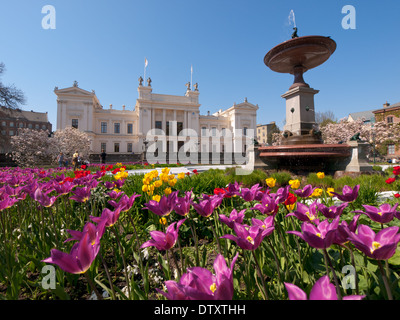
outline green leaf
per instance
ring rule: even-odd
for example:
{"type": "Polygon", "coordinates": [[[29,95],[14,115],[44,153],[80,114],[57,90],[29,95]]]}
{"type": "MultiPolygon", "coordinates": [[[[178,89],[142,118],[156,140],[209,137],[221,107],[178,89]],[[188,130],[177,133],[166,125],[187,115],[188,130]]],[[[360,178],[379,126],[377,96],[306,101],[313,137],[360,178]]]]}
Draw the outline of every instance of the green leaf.
{"type": "Polygon", "coordinates": [[[391,257],[388,261],[389,264],[399,266],[400,264],[400,250],[396,250],[395,254],[391,257]]]}
{"type": "Polygon", "coordinates": [[[63,290],[65,289],[61,287],[61,286],[57,284],[56,287],[56,289],[51,290],[56,296],[62,300],[70,300],[70,296],[63,290]]]}

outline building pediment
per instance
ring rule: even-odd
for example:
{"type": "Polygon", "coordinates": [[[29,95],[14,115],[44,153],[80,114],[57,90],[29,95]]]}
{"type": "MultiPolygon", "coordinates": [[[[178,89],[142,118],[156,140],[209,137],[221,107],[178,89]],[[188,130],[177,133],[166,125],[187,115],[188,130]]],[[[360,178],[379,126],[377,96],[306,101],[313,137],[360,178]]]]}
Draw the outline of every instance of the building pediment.
{"type": "Polygon", "coordinates": [[[239,109],[249,110],[253,110],[255,111],[259,109],[260,108],[256,105],[254,105],[248,102],[242,102],[244,103],[236,104],[234,107],[234,108],[239,109]]]}
{"type": "Polygon", "coordinates": [[[83,96],[92,97],[94,96],[94,92],[90,92],[86,90],[82,89],[78,87],[68,87],[70,88],[59,89],[55,89],[54,92],[58,95],[76,95],[83,96]]]}

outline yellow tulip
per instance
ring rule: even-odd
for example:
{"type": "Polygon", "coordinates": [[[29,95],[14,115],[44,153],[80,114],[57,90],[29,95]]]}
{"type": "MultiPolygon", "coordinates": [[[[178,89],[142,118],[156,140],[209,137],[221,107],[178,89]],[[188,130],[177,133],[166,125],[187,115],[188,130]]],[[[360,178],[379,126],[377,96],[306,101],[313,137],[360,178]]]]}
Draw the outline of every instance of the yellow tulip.
{"type": "Polygon", "coordinates": [[[157,180],[152,184],[157,188],[162,186],[162,181],[160,180],[157,180]]]}
{"type": "Polygon", "coordinates": [[[317,197],[321,196],[322,192],[322,189],[318,188],[316,188],[313,192],[311,196],[309,197],[317,197]]]}
{"type": "Polygon", "coordinates": [[[300,182],[297,178],[296,180],[291,180],[289,181],[289,185],[290,185],[292,189],[298,189],[300,186],[300,182]]]}
{"type": "Polygon", "coordinates": [[[169,180],[168,183],[171,187],[174,187],[175,183],[176,185],[177,179],[171,179],[173,180],[169,180]]]}
{"type": "Polygon", "coordinates": [[[271,177],[269,178],[268,178],[265,180],[267,185],[271,188],[275,186],[276,182],[276,179],[272,177],[271,177]]]}
{"type": "Polygon", "coordinates": [[[170,187],[168,187],[164,189],[165,196],[166,195],[172,194],[171,193],[172,191],[170,187]]]}
{"type": "Polygon", "coordinates": [[[324,179],[325,175],[323,172],[319,172],[318,171],[317,176],[319,179],[324,179]]]}
{"type": "Polygon", "coordinates": [[[118,172],[118,173],[114,175],[114,178],[117,180],[123,179],[127,177],[128,175],[128,173],[126,172],[118,172]]]}
{"type": "Polygon", "coordinates": [[[148,190],[148,185],[144,185],[143,184],[142,189],[143,192],[147,192],[148,190]]]}
{"type": "Polygon", "coordinates": [[[168,182],[168,174],[162,173],[160,175],[160,179],[164,182],[168,182]]]}
{"type": "Polygon", "coordinates": [[[185,177],[185,173],[183,172],[179,173],[178,173],[177,177],[178,175],[178,179],[183,179],[185,177]]]}
{"type": "Polygon", "coordinates": [[[328,195],[332,197],[334,195],[330,192],[334,192],[334,188],[327,188],[327,191],[328,195]]]}
{"type": "Polygon", "coordinates": [[[152,200],[154,200],[158,202],[160,201],[161,197],[160,195],[154,195],[152,198],[152,200]]]}
{"type": "Polygon", "coordinates": [[[167,219],[165,217],[161,217],[159,221],[162,225],[166,225],[167,223],[167,219]]]}
{"type": "Polygon", "coordinates": [[[296,204],[294,203],[295,204],[286,205],[286,208],[289,210],[287,211],[291,211],[295,208],[296,204]]]}

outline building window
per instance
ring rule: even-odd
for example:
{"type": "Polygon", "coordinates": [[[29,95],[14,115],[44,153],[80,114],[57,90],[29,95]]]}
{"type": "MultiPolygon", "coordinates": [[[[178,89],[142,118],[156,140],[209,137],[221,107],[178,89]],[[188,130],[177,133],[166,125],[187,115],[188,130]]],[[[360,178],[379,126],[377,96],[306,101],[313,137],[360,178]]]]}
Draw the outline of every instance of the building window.
{"type": "Polygon", "coordinates": [[[243,129],[243,135],[246,136],[247,134],[247,129],[249,128],[245,127],[243,129]]]}
{"type": "Polygon", "coordinates": [[[393,144],[389,144],[388,147],[388,155],[392,155],[395,154],[395,145],[393,144]]]}
{"type": "Polygon", "coordinates": [[[155,129],[161,129],[162,131],[162,121],[155,121],[155,129]]]}
{"type": "Polygon", "coordinates": [[[107,151],[106,150],[106,143],[101,143],[101,150],[107,151]]]}
{"type": "Polygon", "coordinates": [[[12,136],[14,135],[14,131],[13,130],[9,130],[9,135],[12,136]]]}
{"type": "Polygon", "coordinates": [[[114,132],[115,134],[119,134],[120,132],[120,123],[114,123],[114,132]]]}
{"type": "Polygon", "coordinates": [[[20,122],[19,124],[19,128],[23,128],[24,127],[24,123],[20,122]]]}
{"type": "Polygon", "coordinates": [[[6,135],[6,130],[1,130],[1,134],[4,135],[6,135]]]}
{"type": "Polygon", "coordinates": [[[128,134],[132,134],[133,132],[133,124],[129,123],[128,125],[127,123],[127,132],[128,134]]]}
{"type": "Polygon", "coordinates": [[[10,127],[14,127],[14,122],[10,122],[9,125],[10,127]]]}
{"type": "Polygon", "coordinates": [[[6,126],[6,121],[2,121],[2,126],[6,127],[4,126],[6,126]]]}
{"type": "Polygon", "coordinates": [[[101,133],[107,133],[107,122],[101,122],[101,133]]]}
{"type": "Polygon", "coordinates": [[[183,129],[183,122],[177,122],[177,132],[178,136],[179,134],[183,129]]]}
{"type": "Polygon", "coordinates": [[[119,145],[120,147],[119,143],[114,143],[114,152],[118,153],[119,151],[119,145]]]}
{"type": "Polygon", "coordinates": [[[46,130],[46,125],[42,125],[42,129],[45,130],[46,130]]]}
{"type": "Polygon", "coordinates": [[[132,153],[133,148],[131,147],[133,146],[132,143],[127,143],[127,152],[132,153]]]}
{"type": "Polygon", "coordinates": [[[39,124],[36,124],[35,127],[35,129],[39,129],[40,128],[39,124]]]}
{"type": "Polygon", "coordinates": [[[226,129],[224,128],[222,128],[221,130],[221,134],[224,138],[226,134],[226,129]]]}
{"type": "Polygon", "coordinates": [[[72,127],[78,129],[78,119],[72,119],[72,127]]]}
{"type": "Polygon", "coordinates": [[[212,136],[214,136],[215,138],[216,134],[216,127],[212,127],[211,131],[212,129],[212,136]]]}
{"type": "Polygon", "coordinates": [[[387,123],[393,123],[393,116],[388,116],[387,119],[387,123]]]}
{"type": "Polygon", "coordinates": [[[31,128],[33,127],[31,123],[29,123],[28,126],[29,129],[33,129],[31,128]]]}

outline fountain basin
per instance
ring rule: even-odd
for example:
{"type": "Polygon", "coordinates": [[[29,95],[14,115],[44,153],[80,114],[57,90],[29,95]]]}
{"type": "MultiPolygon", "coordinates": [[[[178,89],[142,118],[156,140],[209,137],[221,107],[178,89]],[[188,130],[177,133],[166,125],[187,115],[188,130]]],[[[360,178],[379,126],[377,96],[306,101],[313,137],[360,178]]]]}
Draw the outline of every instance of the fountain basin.
{"type": "Polygon", "coordinates": [[[346,144],[303,144],[301,145],[285,145],[262,147],[258,149],[260,159],[271,169],[287,170],[294,172],[304,171],[309,172],[318,172],[316,171],[333,172],[339,170],[344,170],[345,166],[350,160],[352,154],[351,151],[351,146],[346,144]]]}
{"type": "Polygon", "coordinates": [[[324,63],[333,54],[336,49],[336,42],[329,37],[321,36],[303,36],[288,40],[274,47],[265,55],[264,60],[265,65],[275,72],[294,74],[294,82],[290,89],[299,86],[309,87],[309,85],[303,81],[303,73],[324,63]]]}

